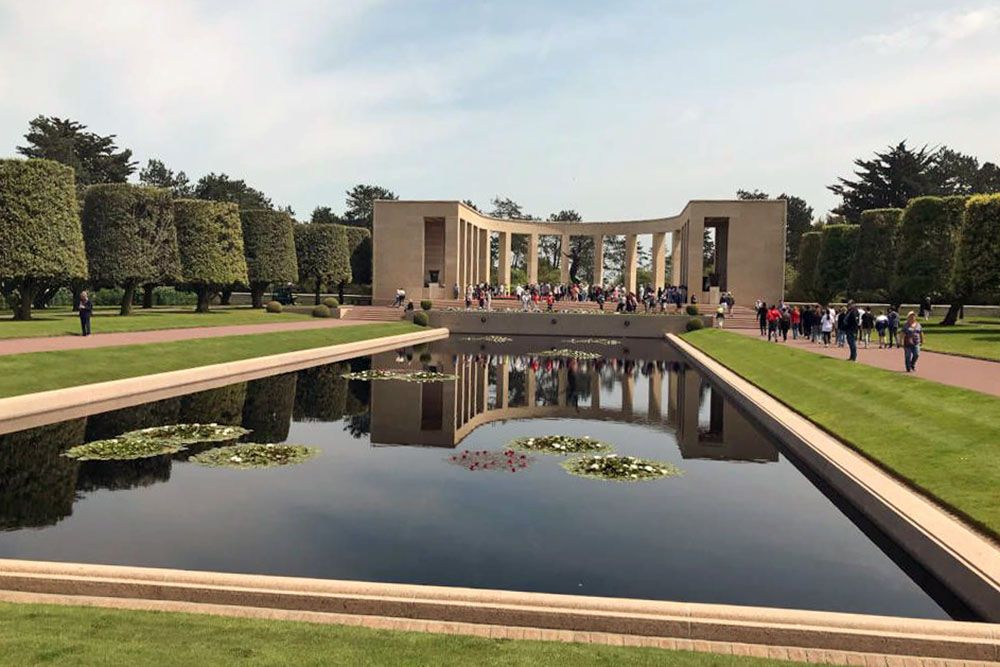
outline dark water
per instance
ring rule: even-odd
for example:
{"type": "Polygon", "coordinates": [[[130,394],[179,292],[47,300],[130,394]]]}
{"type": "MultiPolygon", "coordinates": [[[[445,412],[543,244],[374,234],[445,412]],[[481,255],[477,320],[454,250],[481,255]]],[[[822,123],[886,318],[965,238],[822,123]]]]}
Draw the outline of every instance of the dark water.
{"type": "Polygon", "coordinates": [[[635,343],[628,347],[575,346],[608,354],[597,362],[545,360],[526,353],[565,343],[551,340],[520,340],[502,345],[452,339],[441,344],[305,370],[0,437],[0,557],[133,565],[860,612],[938,618],[970,616],[951,596],[798,470],[756,426],[660,342],[635,343]],[[210,469],[186,462],[183,455],[132,462],[79,464],[59,455],[69,446],[146,426],[179,422],[241,423],[254,431],[251,441],[300,443],[322,448],[322,455],[301,466],[262,470],[210,469]],[[602,482],[570,476],[560,466],[561,457],[540,456],[519,472],[470,470],[449,460],[464,450],[500,450],[513,437],[559,433],[591,436],[614,444],[619,453],[667,460],[683,469],[683,477],[636,484],[602,482]],[[345,381],[342,372],[367,368],[430,368],[459,375],[457,381],[428,384],[345,381]]]}

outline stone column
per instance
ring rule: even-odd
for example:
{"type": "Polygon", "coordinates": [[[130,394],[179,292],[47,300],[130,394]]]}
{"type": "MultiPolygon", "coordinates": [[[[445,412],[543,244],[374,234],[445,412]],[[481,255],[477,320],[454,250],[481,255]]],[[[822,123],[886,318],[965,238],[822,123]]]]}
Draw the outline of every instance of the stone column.
{"type": "Polygon", "coordinates": [[[565,366],[558,369],[557,384],[558,388],[557,401],[557,405],[564,408],[567,404],[568,392],[568,367],[565,366]]]}
{"type": "Polygon", "coordinates": [[[510,232],[499,232],[499,239],[498,282],[506,286],[510,290],[512,257],[511,246],[512,236],[510,232]]]}
{"type": "Polygon", "coordinates": [[[479,253],[481,242],[481,231],[478,227],[474,227],[472,233],[472,237],[471,266],[472,282],[476,284],[482,282],[480,272],[479,253]]]}
{"type": "Polygon", "coordinates": [[[538,282],[538,234],[532,233],[528,235],[528,244],[526,261],[527,265],[527,279],[529,284],[534,284],[538,282]]]}
{"type": "Polygon", "coordinates": [[[594,251],[593,254],[593,284],[603,286],[604,280],[604,235],[594,235],[593,240],[594,251]]]}
{"type": "Polygon", "coordinates": [[[626,252],[624,282],[626,289],[634,293],[637,288],[637,234],[627,234],[625,238],[626,252]]]}
{"type": "Polygon", "coordinates": [[[459,236],[459,227],[461,223],[458,218],[448,217],[445,221],[445,254],[443,270],[440,281],[447,289],[447,298],[451,298],[453,284],[459,281],[459,257],[460,253],[459,236]]]}
{"type": "Polygon", "coordinates": [[[622,413],[625,415],[631,415],[633,411],[633,403],[635,380],[633,373],[626,371],[622,378],[622,413]]]}
{"type": "Polygon", "coordinates": [[[479,254],[478,258],[480,278],[480,282],[490,283],[490,259],[491,255],[490,250],[490,232],[486,228],[479,231],[479,254]]]}
{"type": "Polygon", "coordinates": [[[672,247],[671,260],[671,284],[676,285],[680,284],[681,280],[682,258],[682,246],[681,242],[682,238],[682,234],[681,230],[676,230],[671,233],[671,243],[672,247]]]}
{"type": "Polygon", "coordinates": [[[464,281],[462,287],[462,292],[464,293],[466,286],[474,282],[475,279],[473,261],[474,253],[474,243],[475,229],[471,224],[467,224],[466,230],[465,259],[465,265],[466,267],[464,281]]]}
{"type": "Polygon", "coordinates": [[[652,235],[652,250],[651,254],[652,260],[652,276],[654,289],[665,286],[665,233],[659,232],[652,235]]]}
{"type": "Polygon", "coordinates": [[[570,279],[570,259],[568,255],[570,250],[571,236],[567,233],[561,234],[560,249],[560,283],[567,284],[570,279]]]}
{"type": "Polygon", "coordinates": [[[536,376],[535,371],[529,367],[525,369],[525,384],[526,406],[529,407],[534,407],[536,403],[536,376]]]}
{"type": "Polygon", "coordinates": [[[460,219],[459,221],[457,237],[457,270],[454,276],[454,282],[458,284],[460,293],[459,298],[461,298],[465,288],[466,280],[466,259],[465,255],[466,247],[466,239],[467,223],[460,219]]]}
{"type": "Polygon", "coordinates": [[[497,394],[497,405],[499,409],[506,410],[509,406],[509,375],[510,369],[507,355],[501,359],[498,369],[497,394]]]}
{"type": "Polygon", "coordinates": [[[662,376],[659,369],[654,367],[651,371],[648,380],[649,384],[648,391],[648,418],[654,422],[660,422],[662,418],[662,376]]]}

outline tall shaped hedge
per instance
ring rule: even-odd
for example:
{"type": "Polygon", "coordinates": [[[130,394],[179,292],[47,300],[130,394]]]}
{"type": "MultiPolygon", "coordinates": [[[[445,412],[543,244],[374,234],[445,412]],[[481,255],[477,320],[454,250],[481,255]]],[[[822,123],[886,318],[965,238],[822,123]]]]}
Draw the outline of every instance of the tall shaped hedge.
{"type": "Polygon", "coordinates": [[[818,300],[828,302],[834,298],[847,292],[849,285],[849,279],[857,244],[859,229],[857,225],[844,224],[846,225],[825,225],[822,230],[822,240],[817,262],[815,289],[818,300]]]}
{"type": "Polygon", "coordinates": [[[16,160],[0,160],[0,280],[8,297],[16,296],[15,319],[30,319],[32,302],[39,291],[48,286],[87,276],[87,264],[76,196],[73,169],[57,162],[42,159],[16,160]]]}
{"type": "Polygon", "coordinates": [[[120,314],[129,315],[136,288],[141,285],[155,283],[178,276],[180,272],[178,249],[171,194],[169,190],[145,187],[126,183],[110,183],[91,186],[86,190],[82,217],[84,238],[92,282],[99,286],[120,286],[124,290],[120,314]]]}
{"type": "Polygon", "coordinates": [[[240,212],[251,299],[254,308],[262,308],[262,295],[270,283],[288,283],[298,281],[298,268],[294,235],[294,221],[287,213],[266,209],[253,209],[240,212]]]}
{"type": "Polygon", "coordinates": [[[210,301],[215,292],[239,282],[247,282],[247,268],[243,248],[242,229],[237,204],[195,199],[176,199],[174,203],[174,213],[183,277],[183,281],[194,289],[198,296],[197,312],[208,312],[210,301]]]}
{"type": "Polygon", "coordinates": [[[373,255],[372,248],[371,232],[366,228],[354,226],[346,226],[346,230],[352,275],[351,280],[357,284],[371,284],[373,255]]]}
{"type": "Polygon", "coordinates": [[[861,215],[857,243],[850,279],[850,291],[857,297],[868,300],[882,300],[889,296],[896,260],[896,248],[902,209],[889,208],[865,210],[861,215]]]}
{"type": "Polygon", "coordinates": [[[346,230],[342,225],[322,224],[296,224],[295,229],[295,241],[300,280],[311,279],[315,281],[315,303],[319,304],[322,284],[332,285],[350,281],[352,277],[346,230]]]}
{"type": "Polygon", "coordinates": [[[966,198],[961,196],[945,197],[926,196],[911,199],[903,213],[897,250],[896,279],[894,285],[895,295],[902,301],[916,302],[928,296],[935,300],[952,298],[952,277],[966,203],[966,198]]]}
{"type": "Polygon", "coordinates": [[[954,291],[958,297],[981,299],[993,299],[1000,294],[1000,193],[988,195],[976,195],[969,198],[966,206],[958,249],[954,274],[954,291]]]}
{"type": "Polygon", "coordinates": [[[799,240],[799,250],[795,257],[795,281],[792,285],[792,297],[804,301],[811,301],[816,298],[816,263],[819,259],[819,250],[823,243],[823,234],[819,232],[806,232],[799,240]]]}

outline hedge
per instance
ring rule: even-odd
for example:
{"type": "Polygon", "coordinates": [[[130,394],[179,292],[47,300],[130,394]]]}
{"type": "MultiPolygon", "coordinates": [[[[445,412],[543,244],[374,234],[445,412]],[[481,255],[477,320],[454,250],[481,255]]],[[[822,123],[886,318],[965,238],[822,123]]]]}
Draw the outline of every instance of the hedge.
{"type": "Polygon", "coordinates": [[[258,379],[247,383],[246,396],[243,408],[242,426],[251,430],[250,440],[259,443],[281,443],[287,439],[291,423],[297,383],[297,373],[292,372],[258,379]]]}
{"type": "Polygon", "coordinates": [[[348,363],[342,362],[304,369],[298,373],[299,381],[296,388],[293,415],[294,421],[317,421],[328,422],[339,421],[345,415],[348,387],[348,380],[342,376],[352,370],[348,363]]]}
{"type": "Polygon", "coordinates": [[[825,225],[822,230],[822,241],[816,268],[815,293],[820,301],[827,302],[839,295],[843,295],[848,290],[850,273],[857,244],[859,229],[857,225],[844,224],[842,225],[825,225]]]}
{"type": "Polygon", "coordinates": [[[321,288],[324,283],[331,285],[350,281],[352,276],[347,240],[347,233],[344,226],[327,224],[296,224],[294,232],[295,243],[300,280],[311,279],[315,280],[315,304],[319,306],[321,288]]]}
{"type": "Polygon", "coordinates": [[[816,298],[815,290],[816,270],[822,243],[822,233],[818,231],[804,233],[800,238],[797,256],[797,272],[795,281],[792,286],[792,292],[795,299],[809,301],[816,298]]]}
{"type": "Polygon", "coordinates": [[[36,159],[23,160],[5,159],[0,162],[0,277],[7,286],[8,296],[17,291],[16,319],[30,319],[32,302],[40,290],[55,283],[65,283],[72,279],[86,278],[88,273],[74,180],[73,168],[50,160],[36,159]]]}
{"type": "Polygon", "coordinates": [[[371,233],[367,228],[352,226],[345,226],[347,237],[348,248],[350,255],[350,263],[352,275],[351,280],[359,284],[372,284],[372,242],[371,233]]]}
{"type": "Polygon", "coordinates": [[[243,248],[242,230],[237,204],[195,199],[176,199],[174,203],[174,212],[180,255],[183,280],[194,288],[198,296],[197,312],[208,312],[209,302],[214,292],[238,282],[247,282],[247,268],[243,248]]]}
{"type": "Polygon", "coordinates": [[[902,209],[892,208],[866,210],[862,212],[857,237],[857,245],[850,276],[850,291],[859,298],[866,300],[883,300],[889,296],[890,286],[894,278],[896,259],[896,249],[902,209]]]}
{"type": "Polygon", "coordinates": [[[901,226],[895,279],[893,285],[895,296],[900,300],[917,302],[928,296],[935,300],[951,296],[955,259],[967,199],[961,196],[947,197],[928,196],[911,199],[903,214],[901,226]]]}
{"type": "Polygon", "coordinates": [[[992,298],[1000,294],[1000,194],[971,196],[967,201],[957,254],[954,278],[954,291],[961,297],[979,299],[992,298]]]}
{"type": "Polygon", "coordinates": [[[91,281],[101,287],[117,286],[124,290],[121,305],[121,315],[129,315],[136,288],[141,285],[152,285],[177,279],[180,275],[180,265],[170,190],[146,187],[125,183],[91,185],[85,192],[82,225],[91,281]]]}
{"type": "Polygon", "coordinates": [[[298,268],[294,237],[294,220],[285,212],[263,209],[244,210],[240,213],[252,306],[259,309],[262,305],[262,297],[269,284],[280,284],[296,282],[298,278],[298,268]]]}

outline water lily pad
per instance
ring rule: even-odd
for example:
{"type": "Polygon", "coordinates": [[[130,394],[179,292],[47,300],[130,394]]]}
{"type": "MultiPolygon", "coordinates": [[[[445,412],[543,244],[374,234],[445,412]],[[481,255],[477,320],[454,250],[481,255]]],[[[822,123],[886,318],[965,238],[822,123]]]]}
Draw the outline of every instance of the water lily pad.
{"type": "Polygon", "coordinates": [[[95,441],[70,448],[62,455],[81,461],[116,461],[140,459],[176,453],[185,449],[185,445],[175,441],[144,437],[123,438],[115,438],[95,441]]]}
{"type": "Polygon", "coordinates": [[[534,353],[535,356],[544,357],[553,357],[568,358],[582,360],[590,360],[603,358],[601,357],[605,356],[599,353],[568,349],[554,349],[534,353]]]}
{"type": "Polygon", "coordinates": [[[602,454],[577,457],[566,461],[561,464],[568,472],[578,476],[618,482],[639,482],[683,475],[683,471],[672,464],[648,459],[612,454],[602,454]]]}
{"type": "Polygon", "coordinates": [[[487,335],[485,336],[467,336],[462,339],[466,341],[477,341],[495,343],[506,343],[510,342],[514,339],[506,336],[494,335],[487,335]]]}
{"type": "Polygon", "coordinates": [[[609,451],[613,448],[609,444],[593,439],[588,436],[579,437],[562,435],[543,436],[519,438],[509,442],[507,446],[517,450],[559,455],[592,452],[609,451]]]}
{"type": "Polygon", "coordinates": [[[212,423],[201,424],[197,423],[184,423],[146,428],[128,432],[117,437],[117,439],[153,439],[185,445],[208,442],[223,442],[237,439],[251,432],[250,430],[237,426],[212,423]]]}
{"type": "Polygon", "coordinates": [[[534,458],[509,448],[501,451],[492,451],[488,450],[472,451],[466,450],[450,456],[447,460],[450,464],[457,465],[472,471],[519,472],[525,469],[534,462],[534,458]]]}
{"type": "Polygon", "coordinates": [[[458,376],[431,371],[395,371],[374,369],[345,374],[341,376],[349,380],[379,381],[388,380],[423,383],[428,382],[437,382],[455,380],[458,376]]]}
{"type": "Polygon", "coordinates": [[[604,338],[570,338],[568,339],[563,339],[563,342],[573,344],[584,344],[597,345],[614,346],[618,345],[622,342],[618,339],[604,338]]]}
{"type": "Polygon", "coordinates": [[[203,466],[248,469],[262,468],[300,464],[319,454],[319,449],[298,445],[246,443],[241,444],[214,448],[191,457],[189,461],[203,466]]]}

